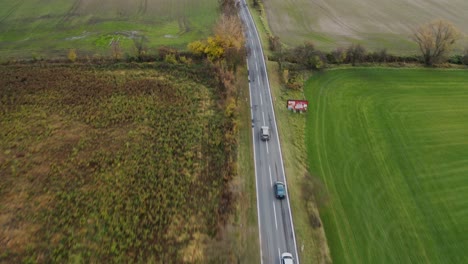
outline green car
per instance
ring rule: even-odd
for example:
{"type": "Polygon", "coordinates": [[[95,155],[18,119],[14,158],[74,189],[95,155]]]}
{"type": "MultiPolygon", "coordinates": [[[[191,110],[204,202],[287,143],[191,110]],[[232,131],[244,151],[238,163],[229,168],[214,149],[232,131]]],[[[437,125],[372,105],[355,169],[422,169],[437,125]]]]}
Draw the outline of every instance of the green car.
{"type": "Polygon", "coordinates": [[[274,192],[277,199],[284,199],[286,194],[286,191],[284,183],[277,181],[274,185],[274,192]]]}

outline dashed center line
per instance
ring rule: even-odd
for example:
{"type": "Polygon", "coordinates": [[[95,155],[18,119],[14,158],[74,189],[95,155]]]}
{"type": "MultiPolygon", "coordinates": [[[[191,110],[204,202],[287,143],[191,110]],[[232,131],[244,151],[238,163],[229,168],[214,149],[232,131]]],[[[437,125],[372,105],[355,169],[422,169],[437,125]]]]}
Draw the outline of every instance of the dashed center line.
{"type": "Polygon", "coordinates": [[[273,203],[273,208],[274,212],[275,224],[277,230],[278,230],[278,226],[276,214],[276,211],[274,201],[273,203]]]}

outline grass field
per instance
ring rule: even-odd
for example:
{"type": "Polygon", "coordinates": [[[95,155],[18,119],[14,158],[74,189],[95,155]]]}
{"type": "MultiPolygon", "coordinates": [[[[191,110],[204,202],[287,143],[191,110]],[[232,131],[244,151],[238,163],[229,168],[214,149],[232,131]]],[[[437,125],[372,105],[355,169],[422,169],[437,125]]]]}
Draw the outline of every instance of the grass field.
{"type": "Polygon", "coordinates": [[[328,205],[320,210],[334,263],[468,263],[468,178],[468,72],[459,70],[361,68],[332,70],[317,74],[306,82],[306,95],[311,104],[307,118],[306,137],[310,170],[314,177],[320,177],[324,182],[329,194],[328,205]]]}
{"type": "MultiPolygon", "coordinates": [[[[34,65],[0,66],[0,89],[0,263],[99,263],[106,262],[129,263],[195,263],[205,261],[227,263],[233,253],[230,242],[236,237],[224,240],[222,230],[234,204],[229,186],[234,170],[231,159],[235,150],[227,137],[233,137],[227,130],[232,120],[224,116],[217,83],[208,66],[158,65],[152,64],[119,64],[103,66],[75,65],[34,65]]],[[[241,247],[237,255],[243,255],[241,247]]]]}
{"type": "Polygon", "coordinates": [[[47,1],[27,0],[20,1],[12,0],[3,0],[0,12],[0,59],[17,58],[66,57],[69,49],[76,49],[79,56],[98,54],[102,56],[110,55],[110,41],[119,39],[122,53],[135,54],[133,39],[139,36],[145,36],[149,41],[145,44],[149,49],[162,45],[167,45],[183,48],[191,41],[208,36],[218,16],[218,2],[214,0],[191,1],[187,0],[141,0],[135,1],[113,0],[79,0],[69,1],[51,0],[47,1]]]}
{"type": "MultiPolygon", "coordinates": [[[[414,0],[396,0],[392,1],[380,0],[362,0],[358,1],[338,0],[329,1],[317,0],[300,0],[296,1],[286,0],[264,0],[264,4],[269,24],[273,33],[279,36],[282,41],[289,45],[296,45],[301,44],[305,41],[313,41],[320,49],[329,50],[341,46],[347,46],[351,43],[360,43],[370,50],[378,50],[384,48],[393,53],[402,54],[412,54],[417,52],[417,46],[410,39],[412,30],[421,24],[426,23],[436,18],[443,18],[451,21],[466,34],[468,30],[467,25],[468,19],[464,12],[459,10],[468,10],[468,2],[463,0],[452,0],[441,2],[437,0],[418,1],[414,0]]],[[[466,39],[460,47],[461,51],[468,43],[466,39]]]]}

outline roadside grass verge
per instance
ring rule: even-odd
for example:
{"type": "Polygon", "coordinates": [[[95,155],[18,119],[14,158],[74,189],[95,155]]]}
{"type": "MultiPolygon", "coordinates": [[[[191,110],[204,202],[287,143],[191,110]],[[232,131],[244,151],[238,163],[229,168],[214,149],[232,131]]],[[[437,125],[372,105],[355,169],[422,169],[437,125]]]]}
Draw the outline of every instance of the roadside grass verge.
{"type": "Polygon", "coordinates": [[[306,82],[305,94],[310,102],[306,128],[306,139],[309,165],[312,173],[323,180],[329,195],[328,205],[320,209],[333,261],[337,263],[466,263],[468,259],[465,251],[468,246],[466,236],[468,229],[468,180],[467,176],[468,170],[468,72],[460,70],[364,68],[330,70],[316,74],[306,82]]]}
{"type": "Polygon", "coordinates": [[[239,263],[260,263],[259,233],[257,217],[257,207],[254,164],[251,120],[250,103],[250,98],[246,69],[243,68],[237,72],[237,80],[239,93],[238,102],[239,116],[240,114],[239,133],[238,166],[238,176],[235,180],[235,184],[238,189],[235,193],[239,195],[236,202],[237,210],[236,224],[239,231],[237,238],[238,248],[238,259],[239,263]]]}
{"type": "Polygon", "coordinates": [[[322,196],[323,190],[323,186],[316,177],[312,177],[308,171],[307,156],[307,149],[305,141],[305,137],[306,121],[308,114],[293,113],[287,109],[286,104],[288,99],[304,99],[304,94],[300,91],[293,91],[282,88],[277,74],[278,66],[276,62],[268,62],[269,78],[278,126],[285,169],[290,197],[291,207],[296,235],[298,251],[300,257],[301,263],[331,263],[327,242],[317,206],[327,197],[322,196]]]}

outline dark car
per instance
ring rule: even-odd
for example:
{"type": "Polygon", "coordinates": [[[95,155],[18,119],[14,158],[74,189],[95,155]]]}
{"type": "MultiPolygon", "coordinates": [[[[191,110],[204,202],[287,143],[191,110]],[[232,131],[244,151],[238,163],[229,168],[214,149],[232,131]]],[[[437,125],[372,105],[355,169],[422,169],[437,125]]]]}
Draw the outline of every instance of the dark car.
{"type": "Polygon", "coordinates": [[[277,181],[274,185],[274,192],[277,199],[284,199],[286,194],[286,191],[284,183],[277,181]]]}

